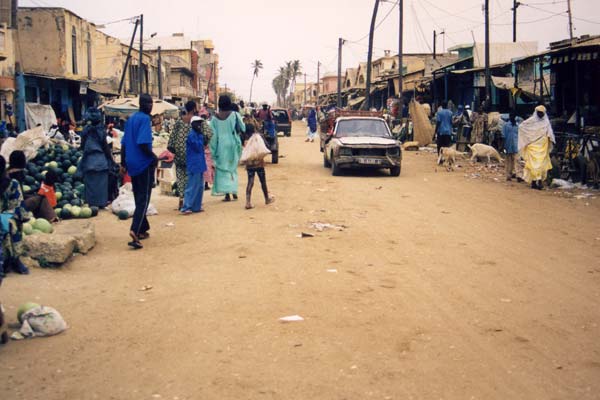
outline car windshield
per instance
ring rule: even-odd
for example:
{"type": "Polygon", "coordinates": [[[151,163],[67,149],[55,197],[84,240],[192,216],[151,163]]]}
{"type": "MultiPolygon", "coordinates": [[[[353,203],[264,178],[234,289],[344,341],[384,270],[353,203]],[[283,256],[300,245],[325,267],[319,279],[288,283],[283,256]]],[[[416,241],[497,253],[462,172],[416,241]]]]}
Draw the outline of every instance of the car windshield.
{"type": "Polygon", "coordinates": [[[352,119],[350,120],[342,120],[338,122],[336,132],[336,137],[356,137],[363,136],[376,137],[389,138],[390,134],[384,121],[380,120],[362,119],[352,119]]]}
{"type": "Polygon", "coordinates": [[[283,123],[287,123],[289,119],[288,118],[287,112],[284,110],[273,110],[272,112],[274,117],[276,121],[283,123]]]}

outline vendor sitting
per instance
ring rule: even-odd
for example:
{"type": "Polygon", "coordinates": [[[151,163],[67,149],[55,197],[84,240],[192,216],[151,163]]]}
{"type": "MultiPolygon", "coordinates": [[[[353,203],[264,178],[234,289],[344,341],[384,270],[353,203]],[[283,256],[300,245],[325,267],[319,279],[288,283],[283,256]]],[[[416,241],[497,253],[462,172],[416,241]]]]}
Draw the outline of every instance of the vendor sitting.
{"type": "MultiPolygon", "coordinates": [[[[35,218],[43,218],[52,222],[57,222],[58,219],[54,210],[47,197],[39,194],[24,194],[25,198],[24,204],[26,209],[33,214],[35,218]]],[[[9,157],[9,163],[8,176],[13,179],[19,182],[22,188],[25,177],[25,170],[27,162],[25,155],[22,151],[16,150],[11,153],[9,157]]],[[[52,173],[49,170],[47,174],[52,173]]],[[[49,176],[51,180],[53,175],[49,176]]],[[[56,181],[56,177],[54,176],[54,181],[56,181]]]]}

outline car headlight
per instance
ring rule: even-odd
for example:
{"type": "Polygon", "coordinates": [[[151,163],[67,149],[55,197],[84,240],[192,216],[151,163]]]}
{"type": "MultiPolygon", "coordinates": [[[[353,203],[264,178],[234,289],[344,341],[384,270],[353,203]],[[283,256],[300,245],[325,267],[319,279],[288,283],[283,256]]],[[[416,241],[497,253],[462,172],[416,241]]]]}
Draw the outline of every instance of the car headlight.
{"type": "Polygon", "coordinates": [[[352,149],[350,148],[345,148],[343,147],[339,149],[339,155],[342,156],[352,156],[352,149]]]}
{"type": "Polygon", "coordinates": [[[399,156],[400,154],[400,149],[399,147],[395,147],[393,148],[389,148],[387,152],[389,156],[399,156]]]}

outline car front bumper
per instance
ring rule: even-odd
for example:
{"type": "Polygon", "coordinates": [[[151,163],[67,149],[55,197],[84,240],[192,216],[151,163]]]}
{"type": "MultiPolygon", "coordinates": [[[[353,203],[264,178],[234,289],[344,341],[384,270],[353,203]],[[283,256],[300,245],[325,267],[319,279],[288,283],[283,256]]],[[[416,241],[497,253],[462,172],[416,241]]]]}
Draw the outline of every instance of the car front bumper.
{"type": "Polygon", "coordinates": [[[389,168],[396,167],[401,165],[401,156],[392,157],[390,156],[338,156],[334,157],[336,165],[342,168],[389,168]]]}

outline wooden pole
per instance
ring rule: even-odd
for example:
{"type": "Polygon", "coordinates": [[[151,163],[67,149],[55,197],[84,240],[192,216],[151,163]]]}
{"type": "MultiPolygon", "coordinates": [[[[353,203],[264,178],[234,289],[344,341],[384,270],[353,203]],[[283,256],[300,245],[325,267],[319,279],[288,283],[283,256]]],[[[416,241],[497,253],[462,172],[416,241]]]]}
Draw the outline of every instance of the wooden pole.
{"type": "Polygon", "coordinates": [[[378,11],[380,0],[375,0],[374,10],[373,12],[370,29],[369,36],[369,43],[368,52],[367,69],[366,92],[366,101],[365,103],[368,110],[372,109],[371,108],[371,95],[370,91],[371,87],[372,60],[373,54],[373,48],[374,34],[378,11]]]}

